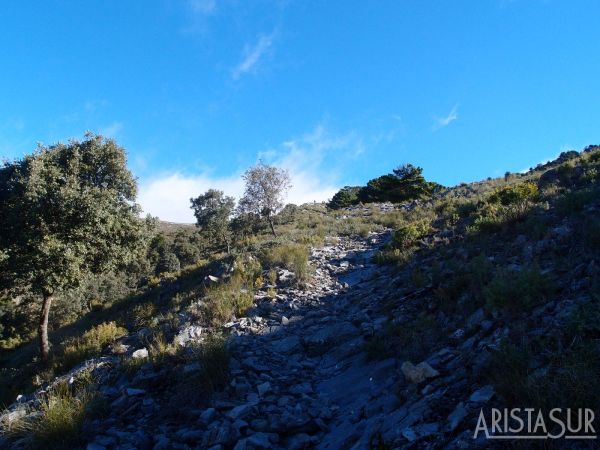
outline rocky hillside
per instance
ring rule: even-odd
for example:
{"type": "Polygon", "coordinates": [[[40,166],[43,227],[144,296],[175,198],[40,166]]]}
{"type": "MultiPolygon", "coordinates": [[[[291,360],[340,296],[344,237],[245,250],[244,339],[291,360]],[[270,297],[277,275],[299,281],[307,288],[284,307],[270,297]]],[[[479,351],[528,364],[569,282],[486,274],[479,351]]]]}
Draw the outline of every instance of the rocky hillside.
{"type": "MultiPolygon", "coordinates": [[[[596,381],[600,368],[600,283],[600,203],[598,170],[600,150],[591,148],[526,173],[445,190],[434,200],[401,205],[355,206],[329,214],[316,209],[302,213],[330,224],[360,219],[361,230],[329,236],[311,247],[306,274],[299,264],[285,263],[296,247],[286,247],[271,269],[257,266],[256,258],[248,252],[231,267],[164,281],[155,299],[157,305],[169,298],[168,309],[157,307],[138,311],[137,323],[124,329],[113,323],[114,337],[98,357],[91,358],[29,395],[21,396],[2,416],[4,446],[15,448],[43,446],[46,438],[56,439],[56,429],[67,414],[74,436],[64,436],[56,444],[90,449],[255,449],[478,448],[490,446],[483,435],[472,439],[481,407],[599,407],[600,391],[596,381]]],[[[573,443],[555,441],[556,447],[573,448],[573,443]]]]}

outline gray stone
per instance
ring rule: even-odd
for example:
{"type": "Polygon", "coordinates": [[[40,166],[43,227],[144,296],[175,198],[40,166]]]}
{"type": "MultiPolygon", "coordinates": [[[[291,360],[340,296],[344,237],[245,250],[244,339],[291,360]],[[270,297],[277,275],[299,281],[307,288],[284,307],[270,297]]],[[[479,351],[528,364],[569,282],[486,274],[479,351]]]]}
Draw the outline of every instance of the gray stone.
{"type": "Polygon", "coordinates": [[[293,436],[288,439],[286,448],[289,450],[300,450],[309,448],[317,442],[316,438],[312,437],[305,433],[301,433],[293,436]]]}
{"type": "Polygon", "coordinates": [[[184,428],[180,430],[175,434],[178,440],[187,443],[193,444],[202,441],[204,433],[201,430],[197,430],[184,428]]]}
{"type": "Polygon", "coordinates": [[[127,395],[130,396],[136,396],[143,395],[147,392],[143,389],[133,388],[127,388],[126,391],[127,395]]]}
{"type": "Polygon", "coordinates": [[[470,396],[469,401],[477,403],[484,403],[490,400],[494,396],[495,392],[493,386],[489,385],[486,385],[476,391],[470,396]]]}
{"type": "Polygon", "coordinates": [[[243,404],[245,405],[240,405],[235,407],[227,414],[230,418],[234,420],[239,419],[243,419],[247,417],[251,414],[253,406],[255,405],[251,404],[243,404]]]}
{"type": "Polygon", "coordinates": [[[438,422],[434,422],[432,423],[427,423],[415,426],[414,425],[414,429],[417,434],[420,438],[424,438],[429,437],[438,433],[440,427],[438,422]]]}
{"type": "Polygon", "coordinates": [[[175,343],[181,346],[185,346],[188,342],[193,341],[197,341],[201,339],[203,330],[201,326],[192,325],[183,329],[179,333],[175,338],[175,343]]]}
{"type": "Polygon", "coordinates": [[[467,327],[471,328],[475,326],[480,324],[485,318],[485,314],[483,308],[480,308],[474,312],[467,320],[466,325],[467,323],[467,327]]]}
{"type": "Polygon", "coordinates": [[[210,423],[215,420],[216,414],[216,409],[214,408],[208,408],[201,413],[200,418],[201,421],[206,424],[210,423]]]}
{"type": "Polygon", "coordinates": [[[147,358],[148,356],[148,350],[145,348],[140,348],[142,349],[135,350],[132,354],[132,358],[135,359],[140,359],[147,358]]]}
{"type": "Polygon", "coordinates": [[[90,442],[92,443],[88,443],[86,447],[86,450],[106,450],[106,447],[95,442],[90,442]]]}
{"type": "Polygon", "coordinates": [[[296,336],[289,336],[289,337],[279,340],[273,342],[272,345],[275,351],[286,354],[290,354],[295,352],[301,348],[301,344],[300,339],[296,336]]]}
{"type": "Polygon", "coordinates": [[[271,389],[271,385],[268,381],[263,383],[262,383],[257,386],[257,389],[260,396],[263,397],[270,392],[271,392],[272,388],[271,389]]]}
{"type": "Polygon", "coordinates": [[[410,427],[408,427],[403,430],[402,431],[402,436],[408,440],[409,442],[413,442],[417,440],[418,436],[416,432],[410,427]]]}
{"type": "Polygon", "coordinates": [[[167,450],[171,448],[172,448],[171,442],[164,434],[160,434],[154,436],[155,443],[153,447],[153,450],[167,450]]]}
{"type": "Polygon", "coordinates": [[[410,382],[416,384],[420,383],[427,379],[432,378],[439,376],[439,372],[431,367],[428,363],[422,362],[415,366],[415,365],[408,361],[406,361],[402,364],[401,369],[406,379],[410,382]]]}
{"type": "Polygon", "coordinates": [[[258,432],[251,435],[247,439],[247,444],[256,449],[260,449],[260,450],[272,448],[269,438],[268,433],[258,432]]]}
{"type": "Polygon", "coordinates": [[[211,446],[220,444],[225,445],[232,445],[239,437],[239,432],[230,426],[229,422],[226,421],[221,424],[214,426],[205,432],[203,437],[201,447],[204,448],[210,448],[211,446]]]}
{"type": "Polygon", "coordinates": [[[452,413],[448,417],[448,427],[450,431],[454,431],[466,416],[467,412],[463,403],[462,402],[457,405],[452,413]]]}
{"type": "Polygon", "coordinates": [[[310,384],[306,382],[302,382],[304,383],[297,384],[291,387],[289,390],[292,394],[309,394],[313,392],[313,390],[310,384]]]}

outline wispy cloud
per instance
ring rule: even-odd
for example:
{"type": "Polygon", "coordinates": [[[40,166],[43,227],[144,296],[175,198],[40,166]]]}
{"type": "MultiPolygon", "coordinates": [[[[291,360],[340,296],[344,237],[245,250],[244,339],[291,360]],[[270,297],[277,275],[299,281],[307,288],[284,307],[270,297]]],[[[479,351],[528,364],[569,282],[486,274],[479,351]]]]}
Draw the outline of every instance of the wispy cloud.
{"type": "Polygon", "coordinates": [[[189,0],[188,5],[191,11],[196,14],[207,15],[212,13],[216,11],[217,5],[216,0],[189,0]]]}
{"type": "Polygon", "coordinates": [[[111,138],[117,137],[118,134],[122,131],[123,127],[123,123],[121,122],[116,121],[111,123],[110,124],[99,129],[99,134],[106,137],[113,137],[111,138]]]}
{"type": "Polygon", "coordinates": [[[243,182],[240,176],[236,175],[231,177],[213,177],[209,174],[185,175],[179,171],[159,176],[140,184],[140,194],[138,200],[145,213],[158,217],[163,220],[180,223],[191,223],[195,221],[190,206],[190,199],[199,195],[212,188],[224,191],[226,194],[238,197],[243,193],[243,182]]]}
{"type": "Polygon", "coordinates": [[[260,61],[269,51],[273,45],[275,36],[275,32],[268,35],[263,34],[259,36],[257,42],[251,45],[247,44],[244,48],[243,52],[243,56],[239,64],[234,67],[231,74],[233,79],[236,80],[246,73],[251,73],[255,71],[260,61]]]}
{"type": "MultiPolygon", "coordinates": [[[[323,125],[319,125],[309,132],[285,141],[278,146],[257,153],[256,160],[262,159],[266,162],[288,170],[292,181],[292,187],[288,194],[286,201],[290,203],[299,204],[315,201],[323,201],[332,197],[339,187],[339,174],[331,170],[331,166],[326,160],[330,157],[335,158],[340,155],[359,154],[364,150],[363,139],[357,133],[351,132],[337,134],[329,131],[323,125]]],[[[228,176],[215,176],[209,172],[191,175],[185,174],[179,171],[167,172],[141,183],[139,201],[144,211],[165,220],[183,223],[190,223],[194,221],[190,206],[189,199],[203,193],[210,188],[218,189],[239,199],[243,193],[244,188],[241,171],[228,176]]]]}
{"type": "Polygon", "coordinates": [[[433,130],[437,130],[447,126],[454,121],[458,119],[458,104],[455,104],[451,111],[446,116],[442,117],[434,117],[435,121],[433,128],[433,130]]]}

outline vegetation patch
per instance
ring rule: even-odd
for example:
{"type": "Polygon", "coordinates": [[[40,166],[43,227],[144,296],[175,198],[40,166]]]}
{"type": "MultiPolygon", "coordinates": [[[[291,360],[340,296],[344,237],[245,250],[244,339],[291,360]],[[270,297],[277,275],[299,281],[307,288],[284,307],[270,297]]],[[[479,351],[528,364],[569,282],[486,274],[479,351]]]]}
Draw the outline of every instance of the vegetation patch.
{"type": "Polygon", "coordinates": [[[283,267],[294,273],[298,282],[305,282],[309,280],[311,273],[310,266],[308,262],[309,258],[309,250],[307,246],[300,244],[291,243],[275,247],[267,251],[264,257],[265,262],[267,266],[272,268],[277,267],[283,267]]]}
{"type": "Polygon", "coordinates": [[[501,309],[510,312],[525,312],[548,299],[549,296],[554,293],[555,289],[550,279],[546,276],[542,275],[538,268],[517,270],[499,269],[485,289],[484,294],[488,307],[501,309]]]}
{"type": "Polygon", "coordinates": [[[119,337],[127,334],[127,330],[119,326],[114,322],[107,322],[98,325],[85,332],[82,336],[64,344],[60,355],[55,359],[54,363],[55,369],[67,370],[84,361],[90,358],[99,356],[104,348],[109,344],[113,342],[119,337]]]}
{"type": "Polygon", "coordinates": [[[81,439],[81,431],[86,415],[94,413],[93,409],[97,407],[96,394],[93,390],[86,388],[75,389],[70,387],[65,383],[59,383],[48,392],[45,398],[40,401],[39,409],[28,417],[21,420],[12,427],[10,434],[14,437],[26,436],[29,442],[28,447],[36,449],[70,449],[82,444],[81,439]]]}

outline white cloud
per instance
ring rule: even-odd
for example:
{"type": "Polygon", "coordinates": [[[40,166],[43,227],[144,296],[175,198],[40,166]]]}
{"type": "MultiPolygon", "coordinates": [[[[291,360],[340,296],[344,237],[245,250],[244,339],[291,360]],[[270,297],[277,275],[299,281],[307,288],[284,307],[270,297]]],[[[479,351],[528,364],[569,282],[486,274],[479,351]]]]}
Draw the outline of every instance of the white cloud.
{"type": "Polygon", "coordinates": [[[192,12],[198,14],[207,15],[213,13],[216,9],[216,0],[188,0],[188,4],[192,12]]]}
{"type": "Polygon", "coordinates": [[[103,136],[107,137],[111,137],[113,138],[117,136],[123,128],[123,123],[121,122],[114,122],[104,127],[100,128],[99,133],[103,136]]]}
{"type": "Polygon", "coordinates": [[[239,64],[232,70],[232,78],[236,80],[245,74],[256,70],[257,65],[263,56],[269,51],[273,44],[274,38],[274,32],[269,35],[260,35],[257,42],[253,45],[246,45],[243,52],[243,57],[239,64]]]}
{"type": "Polygon", "coordinates": [[[452,122],[458,119],[458,114],[457,112],[458,108],[458,104],[455,104],[449,114],[444,117],[434,117],[434,118],[436,122],[433,127],[434,130],[436,130],[447,126],[452,122]]]}
{"type": "Polygon", "coordinates": [[[211,188],[221,190],[227,194],[238,198],[243,192],[243,182],[239,176],[227,177],[211,177],[206,174],[189,176],[177,172],[160,176],[145,183],[141,183],[138,201],[146,213],[156,216],[163,220],[180,223],[191,223],[195,221],[190,205],[190,199],[199,195],[211,188]]]}
{"type": "MultiPolygon", "coordinates": [[[[286,141],[276,148],[258,153],[257,159],[262,158],[265,162],[289,170],[292,186],[286,199],[287,203],[299,204],[330,199],[339,188],[339,176],[325,161],[328,156],[359,154],[364,147],[362,139],[353,132],[342,135],[335,135],[319,125],[314,130],[297,138],[286,141]]],[[[139,201],[145,212],[170,222],[189,223],[194,221],[189,200],[211,188],[218,189],[238,199],[243,195],[244,187],[240,172],[230,176],[216,177],[208,173],[193,175],[185,175],[180,172],[172,172],[141,183],[139,201]]]]}
{"type": "Polygon", "coordinates": [[[358,156],[364,149],[362,140],[353,133],[339,136],[331,134],[322,126],[317,126],[313,131],[298,138],[287,141],[282,144],[282,149],[273,157],[269,159],[271,163],[288,170],[291,176],[292,186],[288,198],[289,203],[301,204],[314,201],[323,201],[332,197],[339,188],[338,174],[325,164],[324,160],[329,153],[337,151],[346,155],[358,156]]]}

